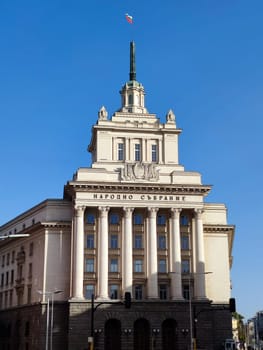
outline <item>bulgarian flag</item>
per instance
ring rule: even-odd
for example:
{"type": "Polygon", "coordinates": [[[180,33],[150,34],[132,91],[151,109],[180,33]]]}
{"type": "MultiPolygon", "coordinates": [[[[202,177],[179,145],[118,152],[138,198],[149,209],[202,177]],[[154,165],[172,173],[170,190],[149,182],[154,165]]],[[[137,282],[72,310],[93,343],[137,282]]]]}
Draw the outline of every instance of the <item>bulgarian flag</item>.
{"type": "Polygon", "coordinates": [[[126,19],[128,22],[128,23],[133,24],[133,17],[126,13],[125,15],[126,19]]]}

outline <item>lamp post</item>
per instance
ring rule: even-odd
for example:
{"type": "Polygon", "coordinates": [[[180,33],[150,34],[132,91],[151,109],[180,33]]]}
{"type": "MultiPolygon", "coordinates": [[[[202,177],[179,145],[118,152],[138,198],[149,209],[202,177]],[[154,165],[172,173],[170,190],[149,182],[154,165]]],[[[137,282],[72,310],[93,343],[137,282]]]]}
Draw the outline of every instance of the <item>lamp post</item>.
{"type": "MultiPolygon", "coordinates": [[[[188,277],[189,293],[189,314],[190,332],[190,350],[196,350],[196,325],[194,325],[194,335],[193,332],[193,320],[192,307],[192,303],[191,284],[191,277],[194,276],[210,274],[213,273],[209,271],[207,272],[203,272],[197,273],[199,272],[193,273],[189,273],[188,277]]],[[[195,320],[194,321],[195,323],[195,320]]]]}
{"type": "Polygon", "coordinates": [[[49,291],[41,292],[43,291],[38,291],[38,293],[42,295],[47,296],[47,306],[46,313],[47,311],[46,320],[46,331],[45,346],[45,350],[49,350],[49,340],[50,342],[50,350],[53,350],[53,334],[54,314],[54,294],[58,294],[64,292],[61,290],[57,290],[53,291],[49,291]],[[50,320],[50,295],[51,297],[51,323],[50,320]]]}

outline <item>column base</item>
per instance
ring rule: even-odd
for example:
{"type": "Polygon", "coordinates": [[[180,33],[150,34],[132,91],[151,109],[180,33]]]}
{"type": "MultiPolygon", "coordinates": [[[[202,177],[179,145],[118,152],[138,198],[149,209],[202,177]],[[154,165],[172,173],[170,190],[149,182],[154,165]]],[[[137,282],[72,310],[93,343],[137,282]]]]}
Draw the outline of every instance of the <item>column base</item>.
{"type": "Polygon", "coordinates": [[[69,301],[74,302],[78,302],[87,301],[84,297],[71,297],[69,300],[69,301]]]}

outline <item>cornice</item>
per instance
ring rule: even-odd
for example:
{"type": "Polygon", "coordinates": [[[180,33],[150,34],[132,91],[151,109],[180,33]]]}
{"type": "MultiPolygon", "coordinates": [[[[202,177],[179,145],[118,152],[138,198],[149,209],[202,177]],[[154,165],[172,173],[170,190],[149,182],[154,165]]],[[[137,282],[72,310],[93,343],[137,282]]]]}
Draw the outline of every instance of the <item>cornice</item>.
{"type": "Polygon", "coordinates": [[[235,230],[235,226],[233,225],[208,225],[204,224],[203,227],[204,232],[214,233],[223,232],[233,232],[235,230]]]}
{"type": "Polygon", "coordinates": [[[69,182],[65,187],[66,192],[73,194],[75,192],[107,192],[111,193],[113,192],[120,193],[127,192],[134,193],[132,192],[149,193],[155,194],[178,195],[185,195],[189,194],[194,195],[207,195],[211,189],[211,186],[207,185],[176,185],[172,184],[168,185],[155,184],[157,185],[149,184],[137,184],[139,185],[131,184],[116,184],[94,183],[92,184],[84,182],[69,182]]]}

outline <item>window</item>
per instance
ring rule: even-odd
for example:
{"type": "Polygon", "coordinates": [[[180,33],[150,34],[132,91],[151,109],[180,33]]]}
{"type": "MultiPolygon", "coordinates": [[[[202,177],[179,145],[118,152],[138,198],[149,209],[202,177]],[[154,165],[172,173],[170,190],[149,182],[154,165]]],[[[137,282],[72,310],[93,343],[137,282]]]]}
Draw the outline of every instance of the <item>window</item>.
{"type": "Polygon", "coordinates": [[[165,225],[166,223],[166,216],[164,215],[158,215],[157,218],[157,225],[165,225]]]}
{"type": "Polygon", "coordinates": [[[110,298],[113,299],[118,299],[118,285],[110,285],[110,298]]]}
{"type": "Polygon", "coordinates": [[[11,263],[14,263],[15,259],[15,251],[12,251],[12,254],[11,263]]]}
{"type": "Polygon", "coordinates": [[[141,145],[139,144],[135,144],[135,161],[141,161],[141,145]]]}
{"type": "Polygon", "coordinates": [[[94,225],[95,223],[95,215],[91,213],[87,213],[86,218],[86,222],[87,224],[91,224],[94,225]]]}
{"type": "Polygon", "coordinates": [[[118,247],[118,235],[114,235],[116,234],[110,236],[110,248],[113,249],[117,249],[118,247]]]}
{"type": "Polygon", "coordinates": [[[31,242],[29,248],[29,256],[33,256],[33,249],[34,247],[33,242],[31,242]]]}
{"type": "Polygon", "coordinates": [[[27,302],[28,304],[31,303],[31,296],[32,292],[31,294],[32,290],[31,286],[28,286],[27,295],[27,302]]]}
{"type": "Polygon", "coordinates": [[[136,285],[135,288],[135,300],[142,300],[143,294],[143,289],[142,285],[136,285]]]}
{"type": "Polygon", "coordinates": [[[87,258],[86,261],[86,272],[94,272],[94,259],[92,258],[87,258]]]}
{"type": "Polygon", "coordinates": [[[152,161],[153,162],[157,162],[157,145],[152,145],[151,149],[152,161]]]}
{"type": "Polygon", "coordinates": [[[2,267],[4,267],[5,263],[5,255],[3,255],[2,258],[2,267]]]}
{"type": "Polygon", "coordinates": [[[87,237],[87,248],[89,249],[93,249],[94,247],[94,234],[88,234],[87,237]]]}
{"type": "Polygon", "coordinates": [[[25,324],[25,337],[28,337],[30,333],[30,323],[28,320],[25,324]]]}
{"type": "Polygon", "coordinates": [[[6,275],[6,285],[10,284],[9,283],[9,273],[7,270],[6,275]]]}
{"type": "Polygon", "coordinates": [[[164,235],[158,235],[158,248],[161,249],[166,249],[166,236],[164,235]]]}
{"type": "Polygon", "coordinates": [[[9,295],[9,306],[11,307],[13,304],[13,290],[10,290],[9,295]]]}
{"type": "Polygon", "coordinates": [[[166,273],[166,259],[160,259],[159,262],[159,273],[166,273]]]}
{"type": "Polygon", "coordinates": [[[189,287],[189,285],[184,285],[183,288],[183,298],[187,300],[189,300],[190,296],[189,287]]]}
{"type": "Polygon", "coordinates": [[[114,258],[115,259],[111,259],[110,262],[110,272],[118,272],[118,259],[114,258]]]}
{"type": "Polygon", "coordinates": [[[110,224],[119,224],[119,215],[117,214],[110,214],[110,224]]]}
{"type": "Polygon", "coordinates": [[[189,250],[189,236],[183,235],[181,238],[181,249],[184,250],[189,250]]]}
{"type": "Polygon", "coordinates": [[[185,215],[183,215],[180,217],[180,221],[182,226],[186,226],[189,225],[189,217],[185,215]]]}
{"type": "Polygon", "coordinates": [[[28,277],[31,278],[32,278],[32,263],[29,263],[29,268],[28,277]]]}
{"type": "Polygon", "coordinates": [[[141,249],[143,248],[142,239],[142,235],[140,234],[136,234],[134,240],[134,248],[137,249],[141,249]]]}
{"type": "Polygon", "coordinates": [[[142,225],[143,223],[143,218],[142,214],[134,214],[134,224],[137,225],[142,225]]]}
{"type": "Polygon", "coordinates": [[[190,264],[189,260],[182,260],[182,266],[181,264],[182,269],[182,273],[189,273],[190,271],[190,264]]]}
{"type": "Polygon", "coordinates": [[[94,285],[86,285],[85,288],[85,298],[88,299],[92,299],[92,295],[94,295],[94,285]]]}
{"type": "Polygon", "coordinates": [[[6,262],[8,266],[10,262],[10,253],[7,254],[7,260],[6,258],[7,261],[6,262]]]}
{"type": "Polygon", "coordinates": [[[11,270],[11,278],[10,283],[13,284],[14,282],[14,270],[11,270]]]}
{"type": "Polygon", "coordinates": [[[1,287],[5,286],[4,285],[4,273],[2,273],[1,276],[1,287]]]}
{"type": "Polygon", "coordinates": [[[128,104],[131,105],[133,104],[133,96],[131,93],[128,97],[128,104]]]}
{"type": "Polygon", "coordinates": [[[163,284],[162,283],[159,287],[159,296],[161,300],[166,300],[167,298],[167,285],[163,284]]]}
{"type": "Polygon", "coordinates": [[[119,161],[123,161],[124,159],[124,144],[122,143],[118,143],[118,159],[119,161]]]}
{"type": "Polygon", "coordinates": [[[143,261],[140,259],[136,259],[134,262],[134,272],[141,273],[139,272],[143,272],[143,261]]]}

